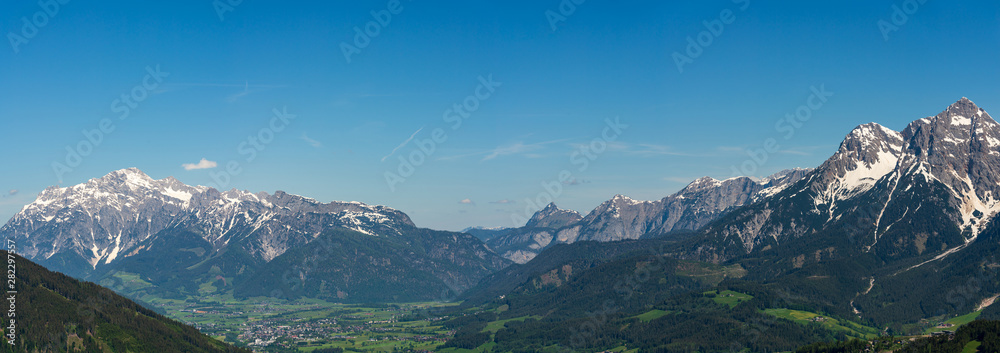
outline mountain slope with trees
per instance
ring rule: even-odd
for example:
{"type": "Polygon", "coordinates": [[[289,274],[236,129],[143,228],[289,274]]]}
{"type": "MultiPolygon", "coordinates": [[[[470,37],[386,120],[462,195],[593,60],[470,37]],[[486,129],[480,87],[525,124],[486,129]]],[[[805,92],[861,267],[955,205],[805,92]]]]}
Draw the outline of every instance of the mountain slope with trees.
{"type": "MultiPolygon", "coordinates": [[[[169,319],[117,294],[110,290],[89,282],[81,282],[62,274],[50,271],[17,255],[13,258],[16,268],[14,283],[16,290],[16,314],[15,345],[10,345],[6,337],[0,345],[0,352],[124,352],[190,352],[249,353],[249,350],[234,347],[202,334],[194,328],[169,319]]],[[[7,251],[0,251],[0,256],[9,259],[7,251]]],[[[10,322],[5,318],[5,327],[10,322]]]]}

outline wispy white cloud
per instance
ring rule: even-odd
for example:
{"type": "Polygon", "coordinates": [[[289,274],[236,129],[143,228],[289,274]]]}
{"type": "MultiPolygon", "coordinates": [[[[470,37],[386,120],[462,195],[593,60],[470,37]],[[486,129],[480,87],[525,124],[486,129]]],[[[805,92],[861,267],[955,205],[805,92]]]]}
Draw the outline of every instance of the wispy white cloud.
{"type": "Polygon", "coordinates": [[[671,156],[694,156],[694,154],[676,151],[673,147],[665,145],[651,144],[639,144],[626,151],[626,153],[642,156],[660,156],[664,155],[671,156]]]}
{"type": "Polygon", "coordinates": [[[201,83],[170,83],[162,85],[160,90],[164,92],[173,91],[191,87],[206,88],[243,88],[239,92],[228,95],[225,99],[227,102],[232,103],[250,94],[271,89],[288,87],[288,85],[278,84],[249,84],[249,80],[242,83],[211,83],[207,82],[201,83]]]}
{"type": "Polygon", "coordinates": [[[217,167],[217,163],[214,161],[210,161],[204,158],[202,158],[198,163],[194,164],[189,163],[181,165],[185,170],[189,170],[208,169],[217,167]]]}
{"type": "MultiPolygon", "coordinates": [[[[383,100],[392,99],[400,97],[429,96],[442,96],[447,93],[422,90],[416,90],[418,91],[391,93],[361,93],[339,94],[330,97],[332,104],[339,107],[350,106],[362,103],[366,100],[383,100]]],[[[364,90],[367,89],[363,87],[353,88],[353,91],[364,90]]]]}
{"type": "MultiPolygon", "coordinates": [[[[633,144],[616,141],[604,143],[607,152],[615,152],[629,155],[645,157],[656,156],[698,156],[695,154],[679,151],[671,146],[646,143],[633,144]]],[[[592,150],[596,148],[589,143],[578,143],[570,145],[575,149],[583,149],[592,150]]]]}
{"type": "Polygon", "coordinates": [[[565,185],[570,186],[574,186],[582,184],[588,184],[592,182],[589,180],[579,179],[577,178],[573,178],[562,182],[565,185]]]}
{"type": "Polygon", "coordinates": [[[478,152],[474,152],[468,153],[455,155],[439,157],[438,160],[452,160],[461,159],[474,156],[480,156],[488,153],[491,151],[476,151],[478,152]]]}
{"type": "MultiPolygon", "coordinates": [[[[486,150],[468,152],[468,153],[439,157],[438,160],[452,160],[478,156],[482,156],[481,161],[489,161],[500,157],[517,155],[526,158],[542,158],[553,155],[540,152],[548,145],[572,141],[576,141],[580,139],[560,139],[534,143],[527,143],[519,141],[486,150]]],[[[679,151],[671,146],[645,143],[639,144],[630,144],[617,141],[604,143],[605,151],[641,157],[662,156],[705,156],[705,154],[697,154],[679,151]]],[[[586,149],[591,151],[594,147],[589,143],[582,143],[574,142],[565,144],[574,150],[586,149]]]]}
{"type": "Polygon", "coordinates": [[[820,153],[833,153],[837,148],[837,146],[831,145],[809,145],[805,146],[790,146],[777,152],[783,154],[788,154],[806,156],[811,156],[820,153]]]}
{"type": "MultiPolygon", "coordinates": [[[[834,151],[836,147],[821,145],[816,145],[812,146],[793,146],[776,151],[775,153],[780,154],[807,156],[812,156],[818,150],[830,149],[834,151]]],[[[717,146],[716,150],[723,153],[730,154],[734,154],[746,156],[749,150],[750,151],[761,148],[760,146],[746,146],[742,147],[738,146],[717,146]]]]}
{"type": "Polygon", "coordinates": [[[697,179],[698,178],[680,177],[664,177],[663,180],[678,183],[684,184],[688,184],[697,179]]]}
{"type": "Polygon", "coordinates": [[[260,84],[251,85],[247,82],[241,83],[243,84],[237,83],[170,83],[165,85],[169,86],[186,87],[204,87],[241,88],[247,89],[252,88],[281,88],[288,87],[288,85],[260,84]]]}
{"type": "Polygon", "coordinates": [[[783,150],[780,150],[776,152],[782,154],[787,154],[805,156],[810,156],[813,154],[804,151],[792,149],[787,149],[783,150]]]}
{"type": "Polygon", "coordinates": [[[439,160],[451,160],[477,156],[484,156],[480,161],[486,161],[494,159],[501,156],[518,155],[528,158],[544,158],[543,154],[533,152],[543,149],[547,145],[568,141],[570,139],[560,139],[533,143],[525,143],[520,141],[486,150],[450,156],[440,157],[439,160]]]}
{"type": "Polygon", "coordinates": [[[460,204],[475,205],[475,202],[468,198],[464,199],[459,201],[460,204]]]}
{"type": "Polygon", "coordinates": [[[315,140],[308,137],[306,133],[303,133],[301,137],[300,138],[306,142],[308,144],[315,148],[320,148],[324,145],[319,141],[315,140]]]}
{"type": "Polygon", "coordinates": [[[496,201],[492,201],[489,203],[496,204],[514,204],[517,202],[512,200],[507,199],[503,199],[501,200],[496,201]]]}
{"type": "Polygon", "coordinates": [[[362,124],[351,129],[351,134],[372,134],[378,132],[386,127],[386,123],[381,121],[369,121],[362,124]]]}
{"type": "Polygon", "coordinates": [[[424,127],[422,127],[417,130],[408,138],[396,147],[387,155],[381,158],[381,162],[383,162],[388,158],[398,151],[400,149],[410,142],[421,132],[424,127]]]}
{"type": "Polygon", "coordinates": [[[517,154],[521,154],[543,148],[543,144],[525,144],[521,142],[516,142],[516,143],[504,146],[500,146],[494,149],[486,156],[482,158],[482,161],[490,160],[500,156],[503,156],[517,154]]]}
{"type": "Polygon", "coordinates": [[[245,83],[244,90],[241,92],[230,95],[226,100],[231,103],[236,101],[245,96],[251,93],[249,89],[249,85],[248,81],[246,82],[245,83]]]}
{"type": "Polygon", "coordinates": [[[742,154],[746,152],[747,147],[731,146],[719,146],[715,148],[720,152],[742,154]]]}
{"type": "Polygon", "coordinates": [[[566,113],[499,113],[494,115],[498,117],[509,118],[553,118],[570,117],[573,115],[566,113]]]}
{"type": "Polygon", "coordinates": [[[0,194],[0,199],[5,199],[9,197],[12,197],[18,194],[20,192],[16,189],[10,189],[7,194],[0,194]]]}

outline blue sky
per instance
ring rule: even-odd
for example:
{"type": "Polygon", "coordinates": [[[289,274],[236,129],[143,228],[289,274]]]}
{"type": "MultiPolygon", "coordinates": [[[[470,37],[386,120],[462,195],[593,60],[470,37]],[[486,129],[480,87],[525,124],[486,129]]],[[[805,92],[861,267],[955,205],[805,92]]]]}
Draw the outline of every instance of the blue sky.
{"type": "Polygon", "coordinates": [[[282,190],[323,200],[353,200],[390,206],[408,213],[419,226],[455,230],[470,226],[510,226],[532,206],[526,199],[553,200],[562,207],[586,212],[618,193],[638,199],[660,199],[700,176],[727,178],[770,138],[780,146],[761,163],[753,162],[753,175],[765,175],[791,167],[814,167],[827,158],[853,126],[874,121],[899,131],[911,120],[935,114],[965,95],[995,115],[1000,109],[997,62],[1000,52],[1000,5],[995,2],[885,1],[804,2],[781,1],[615,2],[588,0],[570,10],[568,1],[475,1],[471,2],[367,1],[293,4],[248,0],[219,12],[210,0],[152,3],[124,1],[60,2],[9,1],[0,6],[0,27],[8,41],[0,50],[0,111],[3,121],[0,217],[7,219],[49,185],[73,185],[121,168],[138,167],[156,179],[173,176],[188,184],[207,185],[233,161],[240,169],[223,186],[254,191],[282,190]],[[810,102],[813,88],[833,93],[798,126],[777,128],[776,122],[810,102]],[[88,139],[83,132],[100,128],[110,130],[76,166],[68,166],[67,153],[88,139]],[[423,159],[408,177],[400,174],[398,157],[423,159]],[[673,53],[688,56],[689,36],[696,42],[702,40],[680,71],[673,53]],[[456,129],[456,104],[474,108],[456,129]],[[365,30],[378,34],[355,43],[355,27],[365,30]],[[203,159],[217,164],[215,168],[185,170],[203,159]],[[607,118],[629,127],[606,133],[607,118]],[[386,183],[386,172],[398,174],[405,182],[386,183]],[[345,59],[344,43],[359,49],[345,59]],[[122,95],[144,98],[130,104],[120,100],[122,95]],[[878,22],[894,26],[884,37],[878,22]],[[581,146],[606,147],[601,151],[580,151],[581,146]],[[275,108],[286,116],[273,125],[275,108]],[[908,9],[904,22],[894,6],[908,9]],[[253,147],[250,135],[267,139],[253,147]],[[478,88],[492,78],[493,88],[478,88]],[[382,13],[383,26],[371,13],[382,13]]]}

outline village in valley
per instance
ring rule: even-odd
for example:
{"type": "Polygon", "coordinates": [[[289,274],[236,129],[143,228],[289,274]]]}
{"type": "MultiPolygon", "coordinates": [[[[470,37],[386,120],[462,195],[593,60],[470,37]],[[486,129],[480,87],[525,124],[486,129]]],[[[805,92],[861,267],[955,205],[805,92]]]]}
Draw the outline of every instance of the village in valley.
{"type": "Polygon", "coordinates": [[[329,303],[321,300],[308,300],[288,301],[271,298],[253,298],[240,301],[227,295],[221,295],[183,301],[160,299],[154,299],[151,304],[162,310],[170,317],[195,327],[201,331],[218,339],[259,352],[279,352],[312,351],[320,349],[363,351],[430,351],[445,343],[455,333],[439,325],[446,317],[434,316],[435,309],[455,304],[431,303],[384,304],[365,305],[329,303]]]}

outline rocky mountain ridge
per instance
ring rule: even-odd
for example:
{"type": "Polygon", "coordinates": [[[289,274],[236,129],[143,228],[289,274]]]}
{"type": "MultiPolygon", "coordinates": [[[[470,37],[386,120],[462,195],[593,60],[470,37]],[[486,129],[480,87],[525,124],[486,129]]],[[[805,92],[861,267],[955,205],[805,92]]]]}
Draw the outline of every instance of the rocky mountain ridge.
{"type": "Polygon", "coordinates": [[[549,246],[559,243],[573,243],[579,241],[615,241],[660,236],[674,232],[693,232],[732,209],[778,192],[808,173],[810,169],[793,169],[780,172],[766,178],[737,177],[721,180],[708,177],[699,178],[676,193],[656,201],[638,201],[623,195],[616,195],[582,217],[574,211],[559,209],[553,202],[534,214],[524,227],[497,231],[495,236],[488,237],[487,245],[509,260],[519,263],[525,263],[549,246]]]}
{"type": "Polygon", "coordinates": [[[140,244],[166,229],[177,228],[189,229],[201,235],[216,251],[226,247],[229,243],[249,237],[247,253],[266,262],[295,246],[307,243],[329,227],[343,227],[375,236],[390,236],[398,233],[401,227],[414,226],[408,215],[385,206],[372,206],[357,202],[338,202],[322,203],[312,199],[279,191],[272,194],[232,190],[221,192],[205,186],[188,186],[171,177],[156,181],[138,169],[130,168],[113,172],[85,183],[67,187],[50,187],[40,193],[35,201],[27,205],[0,229],[0,234],[18,240],[23,256],[74,275],[83,275],[101,265],[107,265],[143,250],[140,244]],[[45,261],[55,256],[61,257],[60,263],[78,265],[84,262],[89,269],[75,269],[45,261]]]}
{"type": "Polygon", "coordinates": [[[1000,126],[982,109],[966,98],[962,98],[937,115],[915,120],[898,133],[873,122],[858,126],[846,136],[836,153],[797,183],[751,207],[744,208],[707,226],[703,231],[715,237],[715,244],[704,243],[696,250],[707,258],[724,259],[770,248],[810,234],[834,232],[850,239],[861,252],[874,251],[893,258],[947,250],[955,251],[973,241],[1000,209],[1000,158],[1000,126]],[[915,236],[910,229],[916,222],[923,223],[915,236]]]}

